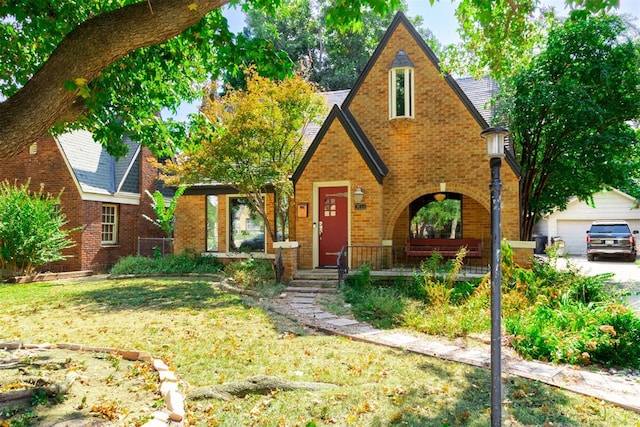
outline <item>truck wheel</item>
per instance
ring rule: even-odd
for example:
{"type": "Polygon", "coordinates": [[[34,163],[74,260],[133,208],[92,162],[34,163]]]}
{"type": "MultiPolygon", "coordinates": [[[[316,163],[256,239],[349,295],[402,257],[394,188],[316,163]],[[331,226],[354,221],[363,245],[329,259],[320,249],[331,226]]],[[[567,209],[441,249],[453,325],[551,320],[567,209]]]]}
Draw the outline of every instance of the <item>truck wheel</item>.
{"type": "Polygon", "coordinates": [[[593,254],[588,254],[587,257],[588,261],[594,261],[595,257],[593,254]]]}
{"type": "Polygon", "coordinates": [[[631,262],[635,262],[636,260],[636,255],[637,254],[633,253],[628,256],[628,261],[631,262]]]}

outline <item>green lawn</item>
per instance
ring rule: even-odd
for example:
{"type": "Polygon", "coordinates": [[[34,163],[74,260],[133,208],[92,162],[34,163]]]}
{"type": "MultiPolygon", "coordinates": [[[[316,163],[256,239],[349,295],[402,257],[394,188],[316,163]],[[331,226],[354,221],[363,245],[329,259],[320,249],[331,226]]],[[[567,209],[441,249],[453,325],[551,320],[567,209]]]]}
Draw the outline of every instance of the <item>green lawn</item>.
{"type": "MultiPolygon", "coordinates": [[[[20,340],[27,343],[72,342],[87,345],[146,350],[175,367],[183,382],[183,391],[233,381],[260,374],[279,376],[291,380],[334,383],[340,387],[318,391],[277,392],[267,396],[253,395],[228,401],[193,401],[188,404],[189,419],[201,426],[441,426],[456,425],[485,426],[489,424],[489,371],[332,336],[307,335],[299,326],[272,315],[256,302],[216,289],[214,282],[194,279],[146,279],[111,281],[94,279],[19,285],[0,285],[0,341],[20,340]]],[[[505,425],[640,426],[640,415],[602,402],[522,379],[511,379],[505,386],[505,425]]]]}

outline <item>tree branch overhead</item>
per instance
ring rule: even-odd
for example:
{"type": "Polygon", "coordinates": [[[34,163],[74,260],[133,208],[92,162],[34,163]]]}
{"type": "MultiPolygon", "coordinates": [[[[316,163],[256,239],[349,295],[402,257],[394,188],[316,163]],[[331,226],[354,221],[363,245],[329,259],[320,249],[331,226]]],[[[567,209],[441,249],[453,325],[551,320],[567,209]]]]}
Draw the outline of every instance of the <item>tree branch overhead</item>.
{"type": "Polygon", "coordinates": [[[153,0],[151,11],[147,0],[90,18],[72,30],[59,44],[55,50],[28,82],[15,94],[0,104],[0,152],[5,155],[15,155],[46,134],[53,125],[61,121],[74,121],[84,111],[77,106],[78,95],[64,86],[66,82],[81,78],[88,83],[100,75],[104,69],[132,51],[144,47],[158,44],[178,35],[201,20],[206,14],[226,4],[229,0],[153,0]]]}

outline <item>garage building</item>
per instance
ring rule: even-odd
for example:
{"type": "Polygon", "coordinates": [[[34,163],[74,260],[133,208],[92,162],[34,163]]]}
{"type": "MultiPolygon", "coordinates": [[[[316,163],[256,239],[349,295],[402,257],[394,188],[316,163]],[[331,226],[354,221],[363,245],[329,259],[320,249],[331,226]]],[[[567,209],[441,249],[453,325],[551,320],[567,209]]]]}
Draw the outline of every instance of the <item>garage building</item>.
{"type": "Polygon", "coordinates": [[[534,230],[535,235],[547,236],[549,245],[552,240],[564,240],[564,254],[586,256],[586,233],[593,221],[618,220],[623,220],[629,223],[631,230],[640,230],[640,210],[638,201],[631,196],[618,190],[613,190],[599,192],[593,196],[593,206],[576,198],[572,199],[564,211],[557,211],[544,217],[536,226],[534,230]]]}

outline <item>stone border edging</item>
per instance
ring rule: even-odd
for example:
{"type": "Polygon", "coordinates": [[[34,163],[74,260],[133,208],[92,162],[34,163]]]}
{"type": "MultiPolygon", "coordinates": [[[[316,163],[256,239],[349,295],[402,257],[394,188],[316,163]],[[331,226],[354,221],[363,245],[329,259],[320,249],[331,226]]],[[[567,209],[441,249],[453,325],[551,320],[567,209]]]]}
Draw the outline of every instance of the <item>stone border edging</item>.
{"type": "Polygon", "coordinates": [[[63,279],[75,278],[82,277],[88,277],[94,275],[94,272],[91,270],[81,270],[79,271],[64,272],[52,273],[40,273],[30,276],[14,276],[6,278],[7,279],[2,282],[7,283],[18,284],[38,282],[51,281],[63,279]]]}
{"type": "MultiPolygon", "coordinates": [[[[321,316],[322,310],[315,311],[311,314],[307,311],[314,306],[317,295],[304,297],[299,299],[313,300],[306,309],[299,310],[286,301],[290,297],[285,293],[280,295],[281,303],[272,305],[269,309],[302,325],[325,334],[336,335],[358,341],[392,348],[486,369],[490,368],[489,353],[438,343],[428,343],[409,332],[386,331],[373,328],[367,324],[357,321],[331,323],[326,316],[321,316]],[[353,330],[356,325],[363,329],[359,331],[353,330]]],[[[578,369],[571,365],[550,365],[538,361],[512,360],[508,357],[503,357],[503,376],[511,375],[538,381],[554,387],[558,387],[569,391],[609,402],[624,409],[640,413],[640,406],[637,402],[637,396],[640,396],[640,382],[635,385],[629,385],[626,380],[578,369]]],[[[335,319],[340,320],[340,316],[332,315],[335,319]]]]}
{"type": "Polygon", "coordinates": [[[136,350],[125,350],[108,347],[84,346],[80,344],[71,343],[41,344],[27,344],[15,341],[10,342],[0,342],[0,349],[14,350],[25,349],[47,350],[50,349],[61,349],[75,351],[83,351],[97,353],[117,354],[126,360],[150,363],[155,371],[158,372],[158,379],[161,383],[159,390],[161,396],[165,399],[166,411],[157,410],[152,415],[153,418],[149,421],[142,425],[142,427],[164,427],[168,426],[170,422],[178,422],[180,426],[185,417],[184,400],[184,396],[178,391],[178,379],[174,371],[171,371],[167,365],[160,359],[154,359],[149,352],[136,350]]]}

